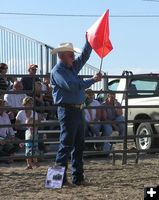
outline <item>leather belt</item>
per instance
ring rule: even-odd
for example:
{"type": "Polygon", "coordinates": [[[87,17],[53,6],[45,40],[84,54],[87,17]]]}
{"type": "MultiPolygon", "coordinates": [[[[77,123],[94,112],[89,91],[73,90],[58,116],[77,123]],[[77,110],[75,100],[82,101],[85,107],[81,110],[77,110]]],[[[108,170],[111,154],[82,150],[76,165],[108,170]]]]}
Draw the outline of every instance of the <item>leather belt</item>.
{"type": "Polygon", "coordinates": [[[71,104],[61,103],[57,105],[63,107],[68,108],[72,108],[83,109],[84,105],[82,104],[71,104]]]}

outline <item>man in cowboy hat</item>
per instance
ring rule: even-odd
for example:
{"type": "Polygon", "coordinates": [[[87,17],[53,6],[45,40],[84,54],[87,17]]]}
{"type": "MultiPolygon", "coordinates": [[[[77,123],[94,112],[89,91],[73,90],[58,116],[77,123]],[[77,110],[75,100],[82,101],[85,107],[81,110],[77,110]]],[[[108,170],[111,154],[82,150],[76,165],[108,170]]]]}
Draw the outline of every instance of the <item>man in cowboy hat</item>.
{"type": "Polygon", "coordinates": [[[101,73],[97,73],[94,77],[86,80],[82,80],[78,75],[78,74],[89,58],[92,50],[90,45],[87,40],[86,43],[81,54],[75,60],[75,54],[77,51],[71,43],[61,43],[58,48],[52,50],[53,54],[57,53],[59,58],[59,63],[54,66],[51,72],[51,84],[53,88],[53,95],[54,103],[58,105],[58,117],[60,125],[61,130],[60,139],[60,144],[58,152],[56,158],[56,165],[60,166],[64,166],[66,170],[64,176],[63,184],[67,184],[67,176],[66,174],[69,154],[71,153],[72,175],[72,183],[76,185],[84,184],[83,154],[84,146],[84,117],[82,107],[83,102],[84,104],[85,93],[85,89],[89,88],[93,84],[96,82],[101,81],[102,75],[101,73]]]}

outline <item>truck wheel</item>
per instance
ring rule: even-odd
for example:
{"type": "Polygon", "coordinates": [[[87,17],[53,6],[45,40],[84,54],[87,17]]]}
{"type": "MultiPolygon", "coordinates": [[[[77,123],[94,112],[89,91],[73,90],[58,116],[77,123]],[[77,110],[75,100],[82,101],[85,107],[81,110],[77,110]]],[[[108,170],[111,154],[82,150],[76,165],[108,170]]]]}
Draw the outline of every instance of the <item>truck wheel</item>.
{"type": "MultiPolygon", "coordinates": [[[[136,146],[138,150],[146,150],[150,149],[153,145],[154,138],[148,137],[143,137],[139,138],[139,137],[135,139],[136,143],[136,146]]],[[[148,123],[141,123],[138,127],[136,132],[136,136],[152,136],[153,134],[153,132],[150,124],[148,123]]]]}

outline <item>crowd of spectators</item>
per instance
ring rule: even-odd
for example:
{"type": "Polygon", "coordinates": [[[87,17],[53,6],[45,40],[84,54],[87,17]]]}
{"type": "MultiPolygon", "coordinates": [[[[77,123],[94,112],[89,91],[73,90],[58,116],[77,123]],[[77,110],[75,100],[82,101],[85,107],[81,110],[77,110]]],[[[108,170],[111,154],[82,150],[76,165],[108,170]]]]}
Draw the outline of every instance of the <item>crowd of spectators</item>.
{"type": "MultiPolygon", "coordinates": [[[[29,65],[28,69],[28,73],[30,76],[20,78],[22,79],[13,78],[7,78],[6,73],[7,75],[8,66],[4,63],[0,63],[0,90],[4,92],[0,96],[0,108],[6,108],[4,109],[0,109],[0,125],[9,125],[14,124],[13,128],[11,127],[0,127],[0,156],[9,156],[13,154],[19,150],[19,144],[12,142],[4,142],[8,139],[16,140],[14,138],[21,140],[28,138],[32,138],[32,126],[28,128],[27,123],[34,121],[38,123],[43,120],[52,120],[57,119],[56,112],[56,107],[52,107],[52,109],[47,109],[47,106],[53,106],[52,92],[52,88],[50,82],[49,74],[42,79],[38,77],[33,78],[37,71],[38,65],[33,64],[29,65]]],[[[85,136],[88,137],[111,136],[113,130],[119,131],[119,136],[124,137],[124,119],[121,106],[119,102],[115,98],[115,94],[107,94],[105,98],[95,99],[95,94],[91,89],[87,89],[85,95],[85,106],[89,108],[84,109],[85,119],[85,136]],[[103,123],[99,123],[107,121],[109,122],[103,123]]],[[[94,143],[96,144],[86,145],[87,148],[92,148],[95,150],[103,150],[107,153],[110,151],[112,144],[105,142],[104,144],[94,143]]],[[[26,155],[30,155],[32,147],[31,143],[25,143],[26,149],[26,155]]],[[[46,152],[45,146],[42,142],[38,144],[39,150],[46,152]]],[[[32,168],[32,160],[27,160],[27,168],[30,169],[32,168]]],[[[34,129],[35,135],[38,135],[34,129]]]]}
{"type": "MultiPolygon", "coordinates": [[[[21,145],[20,141],[26,139],[28,134],[28,130],[27,123],[30,119],[33,119],[35,124],[47,119],[52,120],[56,118],[56,111],[54,107],[53,110],[47,108],[46,106],[50,106],[53,105],[52,94],[52,89],[50,85],[50,81],[49,74],[44,78],[42,79],[37,76],[35,76],[39,65],[32,64],[28,66],[28,76],[20,78],[16,78],[12,79],[7,77],[8,66],[4,63],[0,63],[0,91],[2,91],[0,95],[0,126],[1,124],[0,131],[0,156],[10,156],[21,148],[19,145],[9,141],[14,139],[18,140],[21,145]],[[42,106],[45,108],[40,108],[42,106]]],[[[45,146],[43,142],[38,142],[38,149],[42,152],[46,152],[45,146]]],[[[30,161],[27,160],[28,166],[30,161]]]]}
{"type": "MultiPolygon", "coordinates": [[[[87,88],[86,92],[85,105],[87,106],[94,107],[92,108],[85,109],[85,134],[88,138],[89,136],[93,137],[104,136],[108,137],[111,136],[114,130],[118,132],[121,139],[124,135],[125,129],[124,118],[121,105],[115,98],[115,94],[113,93],[108,93],[105,98],[101,99],[100,97],[100,101],[97,100],[92,90],[87,88]],[[100,107],[101,108],[97,108],[95,107],[100,107]],[[104,122],[102,123],[99,122],[104,122]]],[[[104,142],[104,144],[94,144],[93,147],[96,150],[102,150],[108,155],[112,147],[112,144],[108,142],[104,142]]],[[[92,145],[87,145],[90,146],[92,145]]]]}

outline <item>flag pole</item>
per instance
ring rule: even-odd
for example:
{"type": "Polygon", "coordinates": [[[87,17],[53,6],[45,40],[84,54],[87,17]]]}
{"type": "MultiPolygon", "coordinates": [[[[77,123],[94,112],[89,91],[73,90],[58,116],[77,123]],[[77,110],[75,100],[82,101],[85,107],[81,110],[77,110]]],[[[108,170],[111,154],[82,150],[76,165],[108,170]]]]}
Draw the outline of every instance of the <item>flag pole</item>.
{"type": "Polygon", "coordinates": [[[101,73],[101,71],[103,63],[103,59],[104,51],[104,45],[106,32],[106,25],[104,31],[104,36],[102,48],[102,56],[101,60],[99,73],[101,73]]]}
{"type": "MultiPolygon", "coordinates": [[[[102,66],[103,62],[103,58],[101,58],[100,68],[99,73],[101,73],[102,66]]],[[[103,49],[104,49],[104,48],[103,47],[103,49]]]]}

